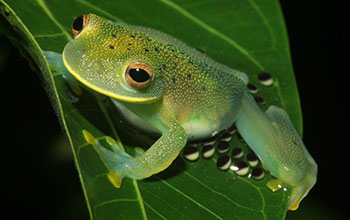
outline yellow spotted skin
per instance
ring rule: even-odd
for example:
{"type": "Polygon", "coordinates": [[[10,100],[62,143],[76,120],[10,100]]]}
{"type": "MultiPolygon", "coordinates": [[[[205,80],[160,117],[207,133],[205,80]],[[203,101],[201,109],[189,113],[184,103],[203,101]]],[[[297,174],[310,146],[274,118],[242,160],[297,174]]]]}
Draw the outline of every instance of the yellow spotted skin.
{"type": "Polygon", "coordinates": [[[134,26],[122,23],[113,23],[93,14],[84,15],[84,25],[72,41],[67,44],[63,52],[63,63],[68,70],[77,80],[93,90],[110,97],[126,118],[137,126],[152,129],[163,135],[145,152],[133,157],[124,152],[118,144],[110,139],[113,151],[106,150],[89,132],[84,131],[84,135],[89,143],[93,145],[106,165],[111,171],[109,177],[115,186],[120,187],[122,178],[126,176],[139,179],[146,178],[167,168],[178,155],[189,139],[198,139],[209,137],[226,128],[235,122],[240,133],[248,144],[256,153],[270,172],[288,186],[292,188],[292,192],[289,208],[294,209],[316,182],[317,165],[307,151],[292,124],[286,112],[278,107],[271,106],[265,113],[259,108],[245,86],[249,80],[244,73],[229,68],[212,60],[207,56],[166,34],[149,28],[134,26]],[[129,69],[134,66],[145,67],[142,76],[139,69],[129,69]]]}

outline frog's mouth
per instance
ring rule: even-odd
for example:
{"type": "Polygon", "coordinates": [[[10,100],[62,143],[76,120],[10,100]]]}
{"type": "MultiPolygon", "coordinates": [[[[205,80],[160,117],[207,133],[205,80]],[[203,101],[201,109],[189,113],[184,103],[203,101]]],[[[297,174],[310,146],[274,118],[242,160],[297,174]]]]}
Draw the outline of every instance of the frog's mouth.
{"type": "Polygon", "coordinates": [[[78,39],[70,41],[63,50],[62,57],[64,65],[71,74],[80,82],[89,88],[94,90],[97,92],[115,99],[122,101],[136,103],[149,103],[153,102],[157,100],[159,96],[155,95],[151,96],[137,96],[137,94],[130,94],[125,91],[120,87],[113,86],[108,86],[107,83],[99,80],[98,76],[93,77],[92,75],[88,75],[88,71],[84,71],[84,67],[86,70],[86,66],[81,67],[80,63],[86,63],[86,61],[83,61],[84,53],[84,47],[79,44],[75,43],[78,39]]]}

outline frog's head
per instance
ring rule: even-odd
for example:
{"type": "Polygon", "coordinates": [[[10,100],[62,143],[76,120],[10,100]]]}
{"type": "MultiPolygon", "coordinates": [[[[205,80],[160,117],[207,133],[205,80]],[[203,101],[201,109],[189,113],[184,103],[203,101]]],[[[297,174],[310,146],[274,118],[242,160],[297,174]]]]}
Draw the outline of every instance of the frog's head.
{"type": "Polygon", "coordinates": [[[152,56],[147,48],[152,46],[146,35],[140,32],[133,31],[123,26],[112,23],[94,14],[83,15],[75,19],[72,25],[72,32],[74,37],[65,47],[63,53],[63,58],[64,64],[69,71],[75,78],[88,87],[100,93],[119,100],[130,102],[146,103],[155,101],[162,96],[162,76],[156,56],[152,56]]]}

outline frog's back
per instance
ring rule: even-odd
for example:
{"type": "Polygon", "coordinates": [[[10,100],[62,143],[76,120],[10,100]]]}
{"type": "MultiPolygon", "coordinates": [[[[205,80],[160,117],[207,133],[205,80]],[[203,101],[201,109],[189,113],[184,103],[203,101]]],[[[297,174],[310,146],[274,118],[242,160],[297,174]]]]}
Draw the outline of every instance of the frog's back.
{"type": "Polygon", "coordinates": [[[115,24],[120,25],[133,30],[145,33],[154,39],[163,44],[172,45],[195,59],[201,60],[202,62],[212,66],[214,68],[219,69],[230,74],[232,74],[244,82],[244,84],[248,84],[249,79],[247,75],[240,71],[232,69],[222,64],[217,62],[209,57],[203,52],[199,51],[199,50],[194,48],[166,33],[147,27],[132,25],[127,24],[122,22],[114,22],[115,24]]]}
{"type": "Polygon", "coordinates": [[[164,90],[163,99],[164,105],[170,109],[188,133],[190,140],[193,136],[198,139],[213,135],[217,132],[226,128],[231,125],[236,119],[242,97],[246,89],[244,82],[230,71],[225,68],[221,68],[219,64],[208,62],[197,57],[186,54],[181,55],[182,51],[180,48],[177,52],[174,48],[174,55],[175,59],[167,63],[171,67],[164,76],[164,90]]]}

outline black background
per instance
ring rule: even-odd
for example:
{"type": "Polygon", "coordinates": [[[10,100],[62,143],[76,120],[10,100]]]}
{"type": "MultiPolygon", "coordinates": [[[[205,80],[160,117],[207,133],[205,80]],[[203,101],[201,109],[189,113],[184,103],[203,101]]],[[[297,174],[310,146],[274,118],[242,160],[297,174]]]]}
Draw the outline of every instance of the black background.
{"type": "MultiPolygon", "coordinates": [[[[318,182],[310,193],[310,203],[306,197],[305,203],[315,204],[315,214],[320,219],[345,219],[345,210],[348,204],[347,200],[349,195],[346,181],[349,149],[348,151],[348,110],[348,71],[345,72],[345,49],[348,45],[345,41],[345,31],[347,26],[345,22],[345,6],[339,1],[294,1],[282,1],[282,6],[289,35],[294,68],[301,101],[304,125],[304,143],[318,164],[318,182]],[[334,215],[326,215],[332,211],[334,215]]],[[[304,216],[296,212],[289,216],[304,216]]],[[[303,208],[303,202],[300,207],[303,208]]]]}
{"type": "MultiPolygon", "coordinates": [[[[345,31],[349,26],[345,21],[345,6],[339,1],[319,1],[315,2],[305,1],[285,1],[281,1],[290,40],[293,63],[301,101],[304,124],[304,142],[319,167],[318,182],[296,212],[288,213],[287,219],[345,219],[345,210],[348,205],[348,165],[350,161],[348,154],[349,139],[348,128],[349,124],[348,115],[348,71],[345,73],[345,47],[349,47],[345,40],[345,31]]],[[[1,117],[1,161],[0,165],[1,175],[1,197],[5,205],[1,206],[3,216],[10,215],[12,220],[21,217],[33,217],[37,219],[89,219],[78,177],[74,164],[70,160],[68,147],[61,153],[68,155],[66,160],[55,157],[56,150],[62,148],[47,149],[47,145],[60,144],[61,130],[53,110],[36,74],[30,70],[27,61],[18,54],[17,49],[10,45],[4,38],[0,38],[2,42],[2,50],[8,54],[6,62],[0,71],[1,117]]]]}

